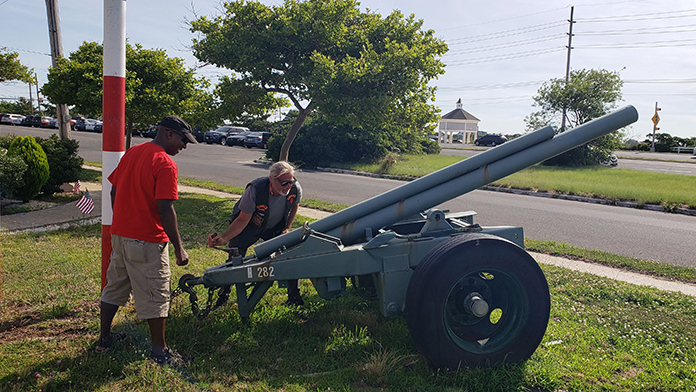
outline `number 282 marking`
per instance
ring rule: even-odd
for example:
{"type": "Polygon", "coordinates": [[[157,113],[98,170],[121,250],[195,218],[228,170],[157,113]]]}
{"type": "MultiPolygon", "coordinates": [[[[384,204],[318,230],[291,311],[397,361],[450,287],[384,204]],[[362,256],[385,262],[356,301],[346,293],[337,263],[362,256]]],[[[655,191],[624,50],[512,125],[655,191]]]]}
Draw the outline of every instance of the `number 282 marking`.
{"type": "Polygon", "coordinates": [[[265,266],[261,267],[257,267],[257,277],[260,278],[265,278],[274,277],[274,267],[272,266],[265,266]]]}
{"type": "MultiPolygon", "coordinates": [[[[260,267],[256,267],[257,271],[257,278],[261,279],[262,278],[269,278],[274,277],[274,267],[272,266],[264,266],[260,267]]],[[[247,270],[247,277],[251,280],[253,276],[252,267],[248,267],[247,270]]]]}

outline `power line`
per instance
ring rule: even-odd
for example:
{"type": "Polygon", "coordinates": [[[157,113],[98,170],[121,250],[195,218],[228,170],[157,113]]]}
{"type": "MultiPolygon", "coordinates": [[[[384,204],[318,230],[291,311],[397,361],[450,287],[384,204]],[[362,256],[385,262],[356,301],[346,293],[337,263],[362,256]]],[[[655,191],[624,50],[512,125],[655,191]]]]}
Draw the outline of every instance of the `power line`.
{"type": "Polygon", "coordinates": [[[608,49],[622,48],[627,49],[652,48],[680,47],[683,46],[696,46],[696,39],[689,39],[685,40],[680,40],[658,41],[645,42],[623,43],[601,44],[579,45],[576,48],[608,49]]]}
{"type": "Polygon", "coordinates": [[[36,54],[40,55],[51,56],[51,54],[49,53],[40,52],[36,51],[18,48],[12,47],[7,47],[5,48],[10,49],[14,51],[19,51],[36,54]]]}
{"type": "Polygon", "coordinates": [[[604,36],[609,35],[634,35],[654,34],[677,33],[696,31],[696,24],[686,24],[688,25],[670,26],[664,26],[656,28],[652,28],[647,30],[644,28],[614,30],[596,31],[590,31],[577,33],[576,35],[600,35],[604,36]],[[669,30],[671,29],[680,29],[678,30],[669,30]]]}
{"type": "Polygon", "coordinates": [[[696,83],[696,79],[645,79],[643,80],[624,80],[623,83],[635,84],[652,84],[673,83],[677,83],[681,84],[686,83],[696,83]]]}
{"type": "Polygon", "coordinates": [[[562,46],[560,47],[543,49],[521,52],[512,53],[507,55],[492,56],[475,58],[455,62],[447,63],[446,62],[446,66],[456,66],[476,64],[482,63],[499,61],[520,58],[534,56],[567,50],[562,46]]]}
{"type": "Polygon", "coordinates": [[[482,90],[503,89],[524,87],[540,85],[547,81],[530,81],[526,82],[519,82],[500,84],[478,85],[468,85],[457,87],[438,87],[438,90],[465,90],[469,91],[476,90],[482,90]]]}
{"type": "Polygon", "coordinates": [[[516,15],[512,17],[508,18],[493,20],[476,24],[468,24],[465,26],[460,26],[440,29],[439,31],[444,31],[462,28],[465,27],[471,27],[489,24],[505,21],[512,20],[518,20],[529,16],[533,16],[546,13],[553,12],[567,8],[566,6],[562,8],[558,8],[550,10],[533,13],[522,15],[516,15]]]}
{"type": "Polygon", "coordinates": [[[445,42],[449,45],[458,45],[491,40],[533,32],[550,29],[564,25],[566,21],[556,21],[558,22],[553,22],[541,24],[493,33],[478,35],[467,37],[451,39],[445,42]]]}
{"type": "Polygon", "coordinates": [[[681,18],[696,17],[696,9],[688,9],[686,10],[670,11],[646,14],[637,14],[616,16],[596,17],[595,18],[579,19],[579,22],[590,23],[621,22],[651,20],[657,20],[681,18]],[[690,13],[685,15],[673,15],[676,14],[682,14],[684,13],[690,13]]]}
{"type": "Polygon", "coordinates": [[[558,39],[563,38],[564,34],[558,33],[559,34],[550,35],[542,37],[516,41],[494,45],[476,47],[455,51],[451,51],[446,53],[443,57],[453,55],[457,55],[474,53],[498,50],[512,47],[516,47],[534,44],[558,39]]]}

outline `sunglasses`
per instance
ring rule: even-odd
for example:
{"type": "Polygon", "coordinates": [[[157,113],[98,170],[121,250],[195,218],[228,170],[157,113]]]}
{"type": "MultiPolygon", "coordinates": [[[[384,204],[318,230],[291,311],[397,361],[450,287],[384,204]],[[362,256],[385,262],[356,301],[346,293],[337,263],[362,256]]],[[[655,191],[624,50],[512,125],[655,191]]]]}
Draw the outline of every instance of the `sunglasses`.
{"type": "Polygon", "coordinates": [[[277,177],[276,179],[282,187],[284,187],[288,185],[290,185],[295,184],[296,180],[294,179],[286,181],[280,181],[277,177]]]}
{"type": "Polygon", "coordinates": [[[181,137],[182,141],[185,146],[189,143],[189,139],[182,133],[178,131],[172,129],[168,129],[181,137]]]}

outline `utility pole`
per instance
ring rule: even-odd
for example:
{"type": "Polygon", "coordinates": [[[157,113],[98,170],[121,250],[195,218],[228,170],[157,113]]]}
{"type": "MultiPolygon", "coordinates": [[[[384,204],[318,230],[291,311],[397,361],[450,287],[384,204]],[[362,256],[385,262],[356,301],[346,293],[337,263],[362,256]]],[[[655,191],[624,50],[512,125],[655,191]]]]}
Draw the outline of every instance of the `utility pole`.
{"type": "Polygon", "coordinates": [[[659,130],[659,127],[657,127],[658,122],[659,124],[660,118],[657,112],[661,110],[662,109],[658,107],[658,103],[656,101],[655,108],[655,112],[653,118],[652,116],[652,121],[654,125],[653,127],[652,140],[651,148],[650,152],[655,152],[655,136],[656,130],[659,130]]]}
{"type": "MultiPolygon", "coordinates": [[[[568,41],[567,50],[567,57],[565,77],[565,86],[567,86],[569,80],[570,60],[571,53],[572,47],[572,39],[573,35],[572,31],[574,23],[577,23],[573,20],[574,10],[574,6],[571,6],[570,16],[569,23],[568,41]]],[[[567,108],[564,103],[562,119],[561,132],[565,131],[567,115],[567,108]]]]}
{"type": "Polygon", "coordinates": [[[41,104],[42,100],[39,93],[38,78],[36,72],[35,73],[35,79],[36,85],[35,83],[37,98],[37,106],[39,114],[39,115],[43,116],[43,111],[41,108],[41,104]]]}
{"type": "Polygon", "coordinates": [[[30,103],[30,111],[32,116],[34,115],[33,106],[33,98],[32,85],[30,81],[28,84],[29,85],[30,103]]]}
{"type": "MultiPolygon", "coordinates": [[[[56,67],[59,59],[63,57],[62,41],[59,14],[57,3],[57,0],[46,0],[46,5],[48,20],[48,26],[50,41],[52,61],[53,67],[56,67]]],[[[57,104],[56,107],[59,129],[60,139],[71,139],[70,118],[67,105],[63,104],[57,104]]]]}

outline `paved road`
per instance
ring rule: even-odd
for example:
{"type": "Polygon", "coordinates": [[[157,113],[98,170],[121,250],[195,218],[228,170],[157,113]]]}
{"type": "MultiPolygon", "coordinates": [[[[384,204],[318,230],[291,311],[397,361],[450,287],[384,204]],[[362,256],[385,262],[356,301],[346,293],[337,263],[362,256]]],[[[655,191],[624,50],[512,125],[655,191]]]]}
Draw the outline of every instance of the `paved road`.
{"type": "MultiPolygon", "coordinates": [[[[676,174],[696,176],[696,160],[691,154],[661,153],[655,153],[631,151],[617,151],[616,154],[619,159],[619,163],[618,168],[662,173],[669,174],[676,174]],[[660,160],[669,160],[669,162],[665,161],[660,160]]],[[[477,154],[489,148],[484,147],[465,148],[451,148],[451,145],[440,144],[443,149],[441,154],[446,155],[469,157],[477,154]]]]}
{"type": "MultiPolygon", "coordinates": [[[[447,202],[441,207],[455,211],[474,210],[478,212],[475,222],[485,225],[517,225],[525,227],[525,237],[541,240],[553,240],[590,249],[597,249],[612,253],[655,260],[675,265],[696,267],[696,217],[671,214],[625,208],[484,191],[475,191],[447,202]]],[[[213,181],[243,187],[248,180],[267,174],[267,166],[252,162],[264,153],[260,150],[216,145],[194,145],[174,158],[179,165],[181,176],[213,181]]],[[[400,185],[401,181],[320,172],[307,170],[297,173],[307,197],[337,203],[352,205],[400,185]]],[[[101,161],[101,137],[97,134],[76,132],[72,134],[80,143],[80,155],[89,161],[101,161]]],[[[51,131],[35,129],[4,127],[0,126],[0,133],[30,133],[44,137],[51,131]]],[[[150,139],[135,138],[134,142],[144,142],[150,139]]]]}

